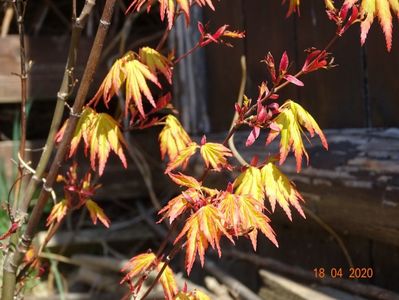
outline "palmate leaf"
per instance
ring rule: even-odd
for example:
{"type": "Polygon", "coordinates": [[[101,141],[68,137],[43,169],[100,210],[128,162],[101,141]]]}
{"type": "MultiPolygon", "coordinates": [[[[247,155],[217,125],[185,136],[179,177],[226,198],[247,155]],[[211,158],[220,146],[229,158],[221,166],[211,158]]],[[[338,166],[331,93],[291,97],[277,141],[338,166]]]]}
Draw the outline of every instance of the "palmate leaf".
{"type": "Polygon", "coordinates": [[[142,99],[142,94],[144,94],[152,106],[156,108],[156,105],[151,92],[147,84],[147,80],[151,81],[159,87],[161,87],[156,75],[152,73],[148,67],[137,59],[133,59],[126,62],[124,66],[124,69],[126,73],[126,106],[125,104],[126,114],[132,100],[143,118],[145,115],[142,99]]]}
{"type": "Polygon", "coordinates": [[[240,195],[251,195],[262,207],[263,205],[264,194],[262,187],[262,178],[260,170],[256,167],[250,166],[243,172],[237,177],[233,184],[235,190],[235,194],[240,195]]]}
{"type": "MultiPolygon", "coordinates": [[[[151,252],[138,255],[129,260],[122,270],[128,272],[121,282],[122,283],[133,278],[143,274],[149,270],[150,268],[155,267],[157,272],[158,272],[163,268],[164,264],[163,262],[158,262],[155,254],[151,252]]],[[[167,265],[160,278],[160,282],[162,286],[164,291],[164,295],[166,300],[173,300],[178,292],[176,281],[173,272],[169,266],[167,265]]]]}
{"type": "Polygon", "coordinates": [[[113,65],[100,86],[98,90],[94,96],[91,101],[97,104],[102,97],[107,108],[111,99],[114,95],[118,93],[122,85],[126,79],[126,75],[123,71],[123,67],[124,61],[123,59],[118,59],[113,65]]]}
{"type": "MultiPolygon", "coordinates": [[[[79,120],[72,139],[69,155],[71,157],[76,153],[77,147],[83,137],[83,139],[85,146],[85,153],[90,149],[90,156],[91,166],[93,170],[96,170],[97,161],[98,159],[98,167],[99,175],[102,175],[111,150],[116,154],[117,154],[125,168],[127,167],[126,157],[123,152],[123,146],[125,142],[123,135],[120,130],[118,123],[109,115],[105,113],[98,113],[94,110],[88,107],[85,107],[79,120]]],[[[66,128],[68,120],[66,121],[56,136],[56,141],[60,141],[62,138],[66,128]]]]}
{"type": "MultiPolygon", "coordinates": [[[[164,294],[166,300],[174,300],[176,295],[178,291],[178,289],[176,281],[174,274],[172,270],[169,266],[166,266],[166,267],[162,274],[160,278],[160,282],[163,288],[164,294]]],[[[162,270],[164,264],[163,262],[158,265],[157,270],[158,272],[162,270]]]]}
{"type": "Polygon", "coordinates": [[[259,201],[255,200],[251,195],[238,195],[227,192],[223,192],[221,196],[222,200],[220,202],[218,207],[223,215],[224,219],[226,223],[225,227],[232,228],[235,236],[246,235],[250,237],[253,247],[256,251],[258,230],[259,230],[271,241],[277,246],[278,246],[274,231],[269,224],[270,220],[267,216],[263,214],[263,205],[260,207],[259,201]]]}
{"type": "MultiPolygon", "coordinates": [[[[299,10],[300,0],[288,0],[289,4],[288,12],[287,13],[287,17],[294,13],[298,11],[299,14],[299,10]]],[[[287,0],[282,0],[283,5],[286,1],[287,0]]]]}
{"type": "Polygon", "coordinates": [[[261,168],[262,180],[264,192],[267,196],[270,202],[273,213],[277,202],[281,206],[287,215],[290,220],[292,220],[290,205],[294,206],[301,215],[305,218],[305,216],[299,202],[304,200],[300,194],[296,189],[294,185],[277,167],[274,163],[269,162],[261,168]]]}
{"type": "MultiPolygon", "coordinates": [[[[161,222],[168,217],[170,225],[177,217],[178,217],[182,214],[188,209],[191,208],[186,198],[182,193],[169,201],[168,204],[159,211],[158,214],[163,214],[163,216],[159,222],[161,222]]],[[[189,196],[189,197],[193,196],[194,198],[197,194],[197,191],[193,189],[185,190],[185,194],[189,196]]]]}
{"type": "Polygon", "coordinates": [[[85,204],[90,214],[90,216],[94,225],[96,225],[98,219],[99,220],[104,224],[103,225],[108,228],[109,228],[110,224],[110,220],[109,219],[105,214],[102,208],[97,205],[94,201],[89,199],[90,200],[87,200],[85,204]]]}
{"type": "Polygon", "coordinates": [[[350,7],[360,2],[360,13],[367,17],[361,24],[361,44],[363,45],[366,39],[371,26],[377,16],[385,36],[387,50],[390,51],[392,46],[392,16],[391,11],[397,16],[399,17],[399,0],[346,0],[344,4],[350,7]]]}
{"type": "Polygon", "coordinates": [[[203,292],[198,290],[195,290],[191,292],[179,292],[176,296],[175,300],[211,300],[211,298],[203,292]]]}
{"type": "Polygon", "coordinates": [[[197,252],[200,258],[201,264],[203,267],[205,251],[210,243],[212,248],[217,249],[219,256],[221,256],[220,241],[221,236],[225,235],[233,244],[234,242],[230,234],[226,230],[222,224],[223,222],[221,214],[216,207],[211,204],[207,204],[199,209],[187,219],[185,225],[175,241],[176,244],[185,234],[187,239],[186,246],[186,255],[185,262],[187,273],[188,275],[190,273],[196,257],[197,252]]]}
{"type": "Polygon", "coordinates": [[[119,92],[124,84],[126,88],[125,94],[125,113],[127,114],[129,110],[134,111],[138,111],[142,117],[145,117],[143,102],[143,95],[154,108],[158,108],[148,85],[149,81],[161,88],[157,75],[157,70],[165,75],[169,83],[171,83],[172,72],[171,67],[171,63],[168,59],[152,48],[145,47],[139,50],[139,55],[131,51],[127,52],[124,56],[115,62],[100,86],[98,91],[89,103],[90,106],[92,104],[97,105],[102,97],[106,106],[107,106],[114,95],[119,92]]]}
{"type": "Polygon", "coordinates": [[[176,174],[168,173],[169,177],[177,184],[188,188],[192,188],[196,190],[200,190],[201,188],[201,183],[194,178],[194,177],[182,174],[183,173],[176,174]]]}
{"type": "Polygon", "coordinates": [[[59,222],[66,216],[68,209],[67,200],[64,199],[55,205],[53,207],[49,216],[48,215],[46,226],[48,226],[54,222],[59,222]]]}
{"type": "Polygon", "coordinates": [[[140,48],[139,53],[140,61],[148,67],[150,71],[154,74],[158,71],[160,71],[165,77],[168,80],[169,84],[172,84],[172,62],[167,58],[161,54],[157,51],[149,47],[142,47],[144,48],[140,48]]]}
{"type": "Polygon", "coordinates": [[[185,169],[187,165],[189,160],[196,152],[199,146],[194,142],[192,142],[185,148],[181,150],[175,158],[175,159],[169,162],[167,167],[164,173],[168,173],[175,169],[181,166],[184,170],[185,169]]]}
{"type": "MultiPolygon", "coordinates": [[[[235,191],[234,196],[250,197],[252,199],[256,201],[258,210],[262,211],[264,208],[264,200],[266,196],[269,200],[273,213],[277,203],[282,207],[290,220],[292,220],[290,205],[294,206],[299,213],[305,218],[303,211],[300,206],[300,201],[304,201],[302,197],[295,187],[293,183],[276,167],[274,163],[270,162],[259,168],[251,166],[239,175],[233,184],[235,191]]],[[[225,198],[224,201],[228,201],[225,198]]],[[[234,201],[231,198],[230,201],[234,201]]]]}
{"type": "Polygon", "coordinates": [[[201,145],[200,150],[201,155],[205,162],[205,164],[207,168],[211,168],[217,171],[219,171],[224,167],[228,167],[227,157],[231,157],[232,155],[231,151],[228,148],[221,144],[217,143],[203,143],[205,144],[201,145]]]}
{"type": "MultiPolygon", "coordinates": [[[[381,27],[384,33],[385,37],[387,50],[390,51],[392,46],[392,29],[393,25],[392,20],[392,15],[391,11],[399,18],[399,0],[345,0],[344,5],[349,8],[356,4],[360,4],[360,14],[367,17],[361,24],[361,37],[360,37],[362,46],[365,43],[367,36],[372,24],[374,23],[375,18],[378,18],[381,27]]],[[[287,15],[288,16],[297,10],[299,10],[300,0],[289,0],[290,2],[289,9],[287,15]]],[[[329,0],[325,0],[326,8],[330,10],[334,9],[333,1],[329,0]]],[[[283,0],[284,4],[285,0],[283,0]]]]}
{"type": "MultiPolygon", "coordinates": [[[[160,4],[160,15],[162,22],[167,15],[168,25],[168,29],[172,28],[175,18],[176,7],[180,8],[184,14],[186,19],[186,23],[189,24],[190,22],[190,7],[191,3],[195,3],[201,6],[209,6],[214,11],[214,7],[211,0],[159,0],[160,4]]],[[[147,6],[147,11],[149,11],[152,5],[156,1],[152,0],[133,0],[129,7],[127,11],[139,11],[144,4],[148,5],[147,6]]]]}
{"type": "Polygon", "coordinates": [[[324,148],[328,149],[327,141],[323,133],[316,122],[311,115],[298,104],[288,99],[280,108],[280,113],[273,120],[273,126],[267,138],[266,144],[271,143],[279,134],[281,135],[280,146],[280,165],[283,164],[286,159],[288,154],[291,150],[294,152],[297,164],[297,172],[301,171],[302,157],[304,154],[308,161],[309,158],[302,140],[303,127],[307,129],[311,137],[313,137],[315,133],[318,134],[322,142],[324,148]],[[279,127],[279,130],[274,129],[279,127]]]}
{"type": "Polygon", "coordinates": [[[172,161],[177,157],[178,153],[184,149],[190,144],[192,143],[191,139],[177,118],[172,115],[168,115],[165,120],[165,125],[160,133],[159,138],[161,154],[162,159],[164,159],[167,153],[170,161],[172,161]]]}

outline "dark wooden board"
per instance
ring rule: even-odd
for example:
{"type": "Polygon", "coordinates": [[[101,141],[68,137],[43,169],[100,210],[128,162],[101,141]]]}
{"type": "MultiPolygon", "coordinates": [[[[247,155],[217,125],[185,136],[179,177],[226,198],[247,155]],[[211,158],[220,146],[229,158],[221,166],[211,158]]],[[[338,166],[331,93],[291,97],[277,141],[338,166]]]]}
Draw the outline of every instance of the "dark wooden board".
{"type": "Polygon", "coordinates": [[[398,22],[394,19],[394,24],[393,45],[390,53],[386,51],[384,36],[380,27],[376,22],[371,29],[366,42],[367,68],[367,75],[369,90],[369,98],[371,109],[371,115],[372,125],[376,127],[387,126],[398,126],[399,104],[399,85],[397,75],[399,72],[399,45],[398,22]]]}
{"type": "MultiPolygon", "coordinates": [[[[241,77],[240,57],[244,52],[244,41],[235,39],[233,48],[229,48],[222,45],[211,45],[206,48],[207,63],[208,93],[209,100],[208,103],[208,111],[211,123],[211,127],[213,131],[220,131],[228,129],[234,112],[234,104],[237,98],[241,77]]],[[[215,2],[215,12],[206,11],[205,16],[205,22],[209,22],[209,28],[211,32],[215,32],[217,28],[226,24],[230,24],[230,28],[236,30],[242,30],[243,26],[241,5],[242,1],[238,0],[231,0],[227,1],[215,2]]]]}

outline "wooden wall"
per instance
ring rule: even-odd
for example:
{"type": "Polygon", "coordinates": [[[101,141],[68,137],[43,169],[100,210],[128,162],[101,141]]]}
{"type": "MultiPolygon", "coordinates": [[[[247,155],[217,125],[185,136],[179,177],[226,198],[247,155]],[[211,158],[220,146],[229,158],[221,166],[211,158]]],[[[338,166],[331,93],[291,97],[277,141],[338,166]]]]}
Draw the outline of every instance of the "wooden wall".
{"type": "MultiPolygon", "coordinates": [[[[230,0],[217,3],[215,12],[206,11],[206,18],[214,29],[224,24],[231,24],[231,28],[245,30],[247,38],[241,41],[235,41],[232,49],[215,45],[210,46],[207,51],[209,111],[213,131],[226,130],[229,125],[234,103],[236,99],[241,74],[239,59],[240,55],[245,54],[247,59],[248,73],[246,95],[255,98],[257,94],[257,86],[268,77],[264,64],[260,62],[269,50],[278,61],[285,49],[293,63],[290,69],[294,71],[301,67],[305,57],[303,50],[310,47],[323,48],[334,34],[335,26],[328,20],[324,10],[323,1],[309,0],[301,2],[301,16],[285,17],[287,6],[281,6],[280,1],[250,0],[230,0]]],[[[364,48],[360,48],[359,35],[359,26],[354,26],[331,48],[338,67],[328,71],[319,71],[302,78],[305,84],[304,88],[288,87],[281,94],[281,100],[292,98],[301,104],[313,114],[323,128],[364,127],[380,127],[399,126],[399,106],[397,76],[399,69],[399,52],[397,30],[397,21],[394,25],[394,37],[392,53],[387,53],[382,32],[376,21],[372,28],[364,48]]]]}

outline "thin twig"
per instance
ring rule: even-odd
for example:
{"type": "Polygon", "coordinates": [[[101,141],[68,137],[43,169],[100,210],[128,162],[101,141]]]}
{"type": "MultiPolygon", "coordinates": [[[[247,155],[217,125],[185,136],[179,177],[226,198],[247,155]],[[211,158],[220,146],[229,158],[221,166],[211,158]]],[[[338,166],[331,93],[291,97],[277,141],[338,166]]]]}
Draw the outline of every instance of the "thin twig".
{"type": "MultiPolygon", "coordinates": [[[[247,75],[247,71],[246,58],[243,54],[241,57],[241,64],[242,74],[239,92],[238,94],[237,101],[236,101],[239,106],[241,106],[243,102],[247,75]]],[[[247,166],[248,164],[236,148],[235,146],[234,139],[234,133],[228,141],[228,145],[234,156],[242,166],[247,166]]],[[[230,129],[231,131],[236,124],[236,123],[239,117],[239,114],[236,110],[231,124],[230,129]]]]}
{"type": "MultiPolygon", "coordinates": [[[[36,231],[49,196],[49,192],[43,188],[40,193],[38,200],[30,216],[26,229],[15,249],[10,247],[4,262],[2,300],[13,300],[16,284],[16,271],[21,262],[23,257],[30,245],[36,231]]],[[[107,34],[116,0],[107,0],[105,4],[103,12],[95,39],[87,63],[80,86],[77,92],[73,107],[73,111],[79,115],[86,99],[92,80],[94,74],[99,61],[105,38],[107,34]]],[[[66,129],[48,173],[46,180],[47,188],[51,188],[54,183],[60,167],[63,161],[77,124],[78,122],[76,115],[70,115],[66,129]]]]}
{"type": "MultiPolygon", "coordinates": [[[[25,44],[25,36],[24,19],[26,8],[27,1],[22,0],[18,0],[13,3],[14,7],[15,15],[17,19],[19,38],[20,48],[19,46],[20,54],[20,74],[17,75],[20,77],[21,91],[21,97],[20,120],[20,137],[19,154],[24,160],[25,156],[26,136],[26,130],[27,118],[26,114],[27,94],[27,64],[25,44]]],[[[22,186],[21,181],[17,181],[17,186],[16,184],[15,190],[13,208],[14,212],[18,210],[19,204],[19,198],[21,186],[22,186]]],[[[23,171],[21,167],[18,167],[18,172],[21,177],[23,171]]]]}

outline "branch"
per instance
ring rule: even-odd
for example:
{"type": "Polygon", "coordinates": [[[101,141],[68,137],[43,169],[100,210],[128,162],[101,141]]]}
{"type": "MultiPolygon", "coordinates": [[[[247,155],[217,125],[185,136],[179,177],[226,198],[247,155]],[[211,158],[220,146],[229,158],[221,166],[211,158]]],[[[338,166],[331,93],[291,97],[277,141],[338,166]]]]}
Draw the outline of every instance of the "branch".
{"type": "Polygon", "coordinates": [[[79,42],[81,37],[82,31],[87,22],[88,16],[91,12],[95,4],[95,0],[87,0],[79,17],[73,20],[74,24],[73,25],[71,39],[66,66],[60,88],[57,94],[57,102],[49,132],[44,149],[39,161],[34,175],[30,181],[25,191],[21,210],[25,212],[27,211],[33,195],[42,176],[46,168],[54,147],[55,136],[60,125],[63,116],[65,104],[71,94],[75,84],[74,73],[77,58],[79,42]]]}
{"type": "MultiPolygon", "coordinates": [[[[26,5],[26,1],[22,0],[19,0],[13,3],[14,7],[15,15],[17,19],[18,32],[19,36],[20,50],[20,74],[17,75],[20,77],[21,89],[21,97],[20,120],[20,137],[19,154],[23,161],[25,157],[26,133],[26,125],[27,121],[26,116],[27,90],[27,66],[25,46],[25,35],[24,20],[26,5]]],[[[15,188],[15,192],[13,206],[13,213],[15,214],[18,209],[19,202],[19,198],[21,186],[21,181],[18,181],[15,188]]],[[[18,166],[18,171],[19,177],[23,175],[23,171],[22,167],[18,166]]]]}
{"type": "Polygon", "coordinates": [[[24,255],[30,245],[40,220],[49,196],[47,189],[51,188],[55,181],[59,169],[62,164],[77,124],[79,116],[87,96],[97,65],[98,65],[101,53],[108,30],[116,0],[107,0],[105,4],[104,8],[98,29],[87,63],[82,79],[82,81],[76,96],[64,135],[46,178],[46,182],[41,191],[37,202],[32,212],[25,231],[16,247],[9,247],[7,255],[4,264],[2,298],[2,300],[13,300],[16,284],[16,271],[21,262],[24,255]]]}

